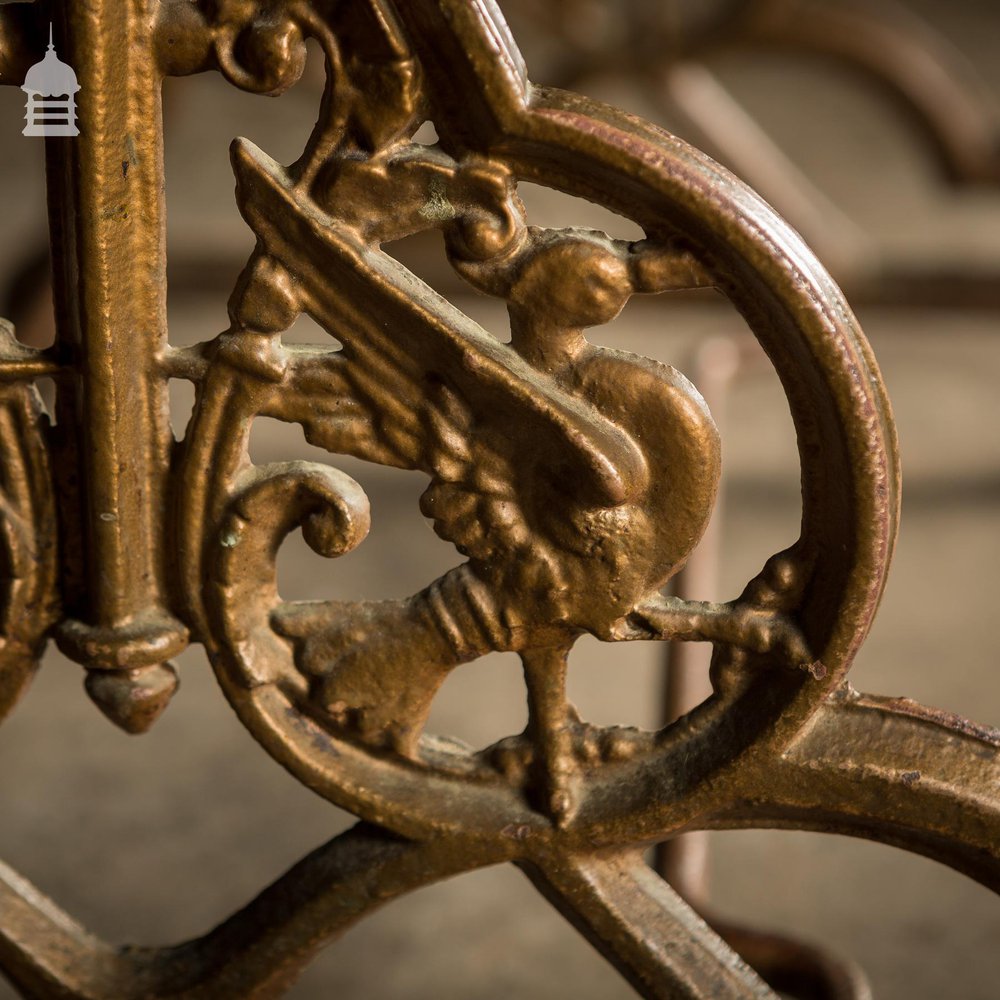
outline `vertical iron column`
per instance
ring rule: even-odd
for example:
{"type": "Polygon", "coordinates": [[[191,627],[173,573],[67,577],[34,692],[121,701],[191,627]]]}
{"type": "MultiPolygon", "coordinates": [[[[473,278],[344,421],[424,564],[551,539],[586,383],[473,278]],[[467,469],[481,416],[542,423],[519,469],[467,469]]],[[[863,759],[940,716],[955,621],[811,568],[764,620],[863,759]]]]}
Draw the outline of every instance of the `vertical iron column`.
{"type": "Polygon", "coordinates": [[[88,668],[87,690],[103,712],[129,732],[145,731],[167,704],[178,682],[168,659],[187,645],[187,628],[167,609],[164,552],[167,477],[171,442],[166,385],[158,369],[160,355],[166,346],[166,281],[160,76],[153,53],[151,0],[90,0],[62,6],[56,32],[59,50],[79,75],[78,138],[48,138],[47,163],[54,259],[62,270],[55,279],[58,344],[64,360],[73,372],[61,385],[57,410],[63,459],[63,545],[72,568],[63,581],[67,617],[56,636],[62,651],[88,668]]]}

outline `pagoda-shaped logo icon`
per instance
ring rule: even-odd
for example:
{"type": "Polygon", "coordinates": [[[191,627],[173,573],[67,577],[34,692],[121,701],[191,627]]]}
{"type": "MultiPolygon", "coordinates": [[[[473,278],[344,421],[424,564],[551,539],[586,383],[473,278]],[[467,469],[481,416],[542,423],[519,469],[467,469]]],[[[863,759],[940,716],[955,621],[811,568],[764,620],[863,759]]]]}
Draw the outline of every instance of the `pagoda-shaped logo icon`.
{"type": "Polygon", "coordinates": [[[48,49],[43,59],[27,71],[22,89],[27,93],[26,112],[26,124],[22,134],[29,136],[76,136],[80,134],[76,122],[76,110],[75,95],[81,89],[73,69],[57,57],[52,38],[52,28],[51,23],[48,49]]]}

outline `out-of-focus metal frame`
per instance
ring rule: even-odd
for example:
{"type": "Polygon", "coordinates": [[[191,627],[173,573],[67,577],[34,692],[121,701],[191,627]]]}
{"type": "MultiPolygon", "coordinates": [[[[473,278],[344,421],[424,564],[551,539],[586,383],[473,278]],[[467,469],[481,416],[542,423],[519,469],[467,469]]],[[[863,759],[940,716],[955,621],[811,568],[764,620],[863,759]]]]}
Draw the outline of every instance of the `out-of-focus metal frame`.
{"type": "MultiPolygon", "coordinates": [[[[688,144],[636,118],[565,91],[534,87],[493,0],[312,0],[94,0],[83,5],[11,4],[0,9],[0,72],[17,83],[54,22],[58,50],[79,74],[79,137],[46,140],[58,341],[51,350],[28,349],[5,326],[0,369],[3,593],[0,710],[12,709],[50,636],[86,670],[86,691],[111,720],[133,733],[150,728],[178,683],[169,659],[193,641],[203,644],[231,706],[266,751],[316,793],[359,816],[359,825],[311,854],[211,934],[173,948],[115,947],[93,937],[15,873],[0,879],[0,968],[29,997],[271,996],[282,992],[319,947],[373,910],[415,887],[483,866],[511,861],[647,997],[762,997],[781,987],[781,965],[749,946],[757,973],[644,862],[645,847],[691,830],[763,826],[845,832],[922,852],[994,888],[1000,883],[1000,735],[909,702],[857,694],[846,675],[872,621],[885,583],[898,517],[898,470],[891,412],[871,351],[842,295],[799,238],[760,198],[688,144]],[[672,366],[599,346],[600,330],[634,294],[713,286],[741,312],[780,376],[797,434],[804,492],[801,531],[730,603],[682,600],[662,592],[702,536],[716,497],[720,436],[702,395],[672,366]],[[278,94],[301,75],[309,36],[322,47],[328,78],[317,125],[299,161],[284,167],[244,139],[232,144],[238,206],[258,242],[230,298],[230,328],[193,348],[172,348],[166,332],[161,79],[214,69],[245,90],[278,94]],[[330,452],[425,473],[422,509],[466,560],[406,600],[287,604],[278,596],[274,560],[285,536],[298,527],[316,551],[334,558],[361,544],[370,526],[366,494],[336,467],[300,462],[254,466],[247,449],[256,416],[292,422],[330,452]],[[584,633],[607,641],[699,641],[713,644],[710,696],[660,732],[588,725],[566,700],[567,653],[584,633]],[[480,750],[423,732],[433,695],[451,670],[492,650],[516,651],[523,663],[530,718],[525,732],[480,750]],[[505,300],[511,340],[494,337],[381,249],[426,230],[438,230],[449,265],[476,290],[505,300]],[[523,180],[592,200],[640,223],[647,238],[627,244],[591,230],[532,227],[516,190],[523,180]],[[165,388],[170,377],[194,382],[197,404],[181,441],[171,436],[165,388]],[[281,334],[306,312],[332,334],[329,347],[293,347],[281,334]],[[43,376],[56,382],[55,422],[43,414],[33,382],[43,376]],[[413,139],[426,120],[438,130],[433,146],[413,139]]],[[[822,988],[860,997],[864,983],[841,964],[822,988]]]]}
{"type": "Polygon", "coordinates": [[[1000,181],[1000,119],[995,98],[968,58],[936,27],[899,0],[635,0],[553,0],[549,3],[511,0],[511,14],[522,27],[532,26],[548,40],[545,80],[562,87],[578,87],[596,76],[630,80],[680,135],[722,161],[755,188],[793,224],[854,301],[883,305],[997,308],[1000,266],[987,260],[962,261],[929,245],[919,261],[892,253],[848,214],[795,162],[795,149],[784,147],[763,127],[719,74],[719,60],[734,56],[762,62],[788,56],[819,64],[826,62],[867,85],[875,99],[885,98],[923,142],[941,180],[940,205],[945,208],[955,192],[995,188],[1000,181]]]}

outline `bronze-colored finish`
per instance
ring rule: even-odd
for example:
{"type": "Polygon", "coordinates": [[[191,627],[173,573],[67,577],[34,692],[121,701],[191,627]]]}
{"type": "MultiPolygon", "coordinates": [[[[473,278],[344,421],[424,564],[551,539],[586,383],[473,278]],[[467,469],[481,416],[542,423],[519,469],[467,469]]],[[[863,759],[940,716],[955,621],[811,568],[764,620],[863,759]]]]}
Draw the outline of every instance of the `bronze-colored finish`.
{"type": "Polygon", "coordinates": [[[64,616],[55,635],[63,652],[88,667],[87,690],[101,709],[126,730],[140,733],[153,723],[176,686],[176,676],[166,660],[187,646],[187,628],[166,609],[166,489],[171,433],[161,417],[166,407],[166,385],[160,370],[160,353],[166,348],[165,263],[159,76],[150,54],[153,27],[143,4],[109,1],[79,10],[64,27],[64,52],[89,86],[79,109],[79,140],[48,139],[47,161],[52,239],[57,265],[54,284],[60,349],[79,377],[60,386],[56,419],[67,435],[74,434],[79,461],[63,534],[82,544],[76,580],[63,589],[64,616]]]}
{"type": "Polygon", "coordinates": [[[984,96],[984,86],[964,57],[935,29],[898,0],[710,0],[700,3],[672,0],[649,4],[639,0],[611,0],[602,16],[618,30],[579,32],[580,24],[593,25],[594,9],[584,0],[559,0],[539,6],[516,1],[510,6],[544,28],[548,36],[562,43],[552,72],[559,83],[570,84],[593,72],[643,73],[657,78],[672,65],[682,66],[723,49],[778,50],[826,55],[866,75],[884,91],[893,95],[923,131],[948,177],[957,182],[999,182],[1000,176],[1000,121],[984,96]]]}
{"type": "Polygon", "coordinates": [[[618,74],[636,83],[679,133],[721,160],[764,195],[798,229],[855,302],[997,308],[996,267],[965,268],[943,254],[918,267],[891,254],[823,192],[759,124],[716,74],[718,55],[737,52],[766,57],[786,53],[832,61],[893,103],[925,144],[945,183],[953,188],[1000,184],[1000,120],[985,84],[961,52],[938,30],[898,0],[631,0],[613,0],[597,5],[585,0],[510,0],[512,18],[543,30],[553,52],[545,80],[572,88],[593,75],[618,74]]]}
{"type": "MultiPolygon", "coordinates": [[[[14,702],[48,631],[88,669],[87,691],[118,724],[139,731],[166,705],[174,680],[164,661],[189,639],[204,644],[233,709],[266,750],[314,791],[357,814],[363,823],[310,856],[212,934],[176,948],[112,948],[89,935],[12,872],[0,884],[0,967],[26,995],[42,997],[272,996],[281,991],[322,944],[382,903],[419,885],[488,864],[513,861],[646,997],[768,997],[771,989],[641,860],[641,847],[688,830],[763,825],[842,831],[922,851],[994,887],[1000,880],[999,736],[912,705],[857,696],[845,676],[874,616],[887,574],[898,517],[898,472],[891,412],[872,354],[844,298],[801,241],[756,195],[687,144],[631,116],[570,93],[534,87],[492,0],[247,3],[105,1],[61,8],[55,37],[80,74],[80,138],[49,140],[50,190],[59,340],[50,352],[3,345],[3,507],[9,629],[0,678],[5,710],[14,702]],[[781,376],[798,436],[803,482],[802,532],[729,603],[686,601],[660,593],[698,541],[713,506],[719,470],[719,433],[696,387],[670,366],[599,346],[583,332],[615,317],[632,294],[713,285],[741,310],[781,376]],[[303,68],[306,35],[321,43],[329,76],[319,120],[300,160],[286,168],[243,139],[232,144],[238,206],[259,241],[230,298],[230,329],[193,349],[170,348],[163,320],[163,235],[158,87],[162,75],[218,68],[238,86],[271,94],[292,85],[303,68]],[[297,526],[316,550],[333,558],[362,543],[370,527],[367,497],[343,471],[307,462],[253,466],[246,445],[256,416],[300,423],[309,440],[334,452],[426,473],[423,511],[468,560],[404,601],[282,603],[275,582],[276,551],[297,526]],[[710,698],[659,733],[587,725],[565,699],[566,652],[584,632],[612,642],[672,639],[713,642],[710,698]],[[435,691],[450,670],[493,649],[520,653],[531,715],[526,732],[479,751],[422,732],[435,691]],[[449,263],[471,286],[508,302],[512,340],[497,340],[384,252],[381,245],[423,230],[440,230],[449,263]],[[525,180],[599,202],[641,223],[647,239],[629,245],[588,230],[534,229],[516,192],[525,180]],[[171,376],[196,383],[197,404],[183,441],[171,446],[163,388],[171,376]],[[306,311],[344,347],[285,346],[281,333],[306,311]],[[58,381],[57,426],[39,416],[30,380],[44,374],[58,381]],[[429,148],[411,139],[422,122],[433,119],[441,141],[429,148]],[[54,555],[53,479],[60,487],[60,556],[54,555]]],[[[2,24],[36,38],[40,24],[5,7],[2,24]]]]}

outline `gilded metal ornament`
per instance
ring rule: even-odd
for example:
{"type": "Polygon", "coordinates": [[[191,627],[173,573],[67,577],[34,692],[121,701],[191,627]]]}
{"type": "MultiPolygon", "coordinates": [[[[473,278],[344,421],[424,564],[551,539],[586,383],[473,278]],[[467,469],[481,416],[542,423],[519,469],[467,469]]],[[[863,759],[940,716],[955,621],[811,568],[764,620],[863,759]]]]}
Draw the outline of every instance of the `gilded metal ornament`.
{"type": "MultiPolygon", "coordinates": [[[[58,44],[80,76],[79,138],[47,140],[58,342],[46,352],[0,342],[5,630],[0,688],[6,711],[22,689],[48,633],[87,670],[87,693],[114,722],[135,733],[152,726],[177,684],[169,659],[191,641],[203,644],[233,709],[266,751],[318,794],[356,814],[360,825],[313,853],[213,933],[175,948],[115,948],[92,937],[11,871],[0,879],[0,968],[26,996],[83,998],[277,996],[321,945],[383,903],[423,884],[489,864],[513,861],[645,997],[769,997],[772,990],[642,859],[643,847],[687,830],[770,825],[852,833],[928,854],[994,887],[998,882],[998,735],[904,702],[857,695],[845,678],[881,598],[896,531],[900,490],[892,416],[873,356],[844,298],[798,237],[763,201],[711,160],[661,129],[575,94],[534,86],[493,0],[368,0],[364,3],[96,0],[52,10],[58,44]],[[697,543],[712,510],[720,466],[720,436],[698,389],[670,365],[599,346],[600,330],[633,295],[713,286],[741,311],[780,375],[797,433],[803,481],[802,533],[727,604],[681,601],[661,591],[697,543]],[[265,94],[283,91],[302,74],[307,36],[322,46],[328,77],[318,123],[299,160],[285,167],[242,138],[231,146],[239,208],[258,241],[230,299],[230,327],[208,342],[180,350],[167,343],[159,91],[163,76],[217,69],[238,86],[265,94]],[[332,452],[427,475],[421,509],[466,561],[403,601],[283,603],[276,588],[275,559],[284,537],[299,527],[313,549],[334,559],[363,543],[371,523],[363,489],[337,467],[301,462],[255,466],[247,448],[256,417],[300,423],[308,440],[332,452]],[[661,732],[589,725],[566,700],[567,651],[585,633],[610,643],[672,639],[713,643],[712,697],[661,732]],[[451,670],[494,649],[519,653],[530,712],[527,730],[481,750],[423,732],[433,695],[451,670]],[[511,340],[495,337],[386,253],[387,243],[434,229],[457,276],[508,305],[511,340]],[[520,181],[540,184],[599,203],[641,224],[646,238],[630,244],[591,230],[533,227],[517,192],[520,181]],[[193,381],[197,405],[182,441],[172,440],[164,396],[169,377],[193,381]],[[335,337],[327,348],[285,345],[281,334],[304,312],[335,337]],[[58,383],[55,426],[40,414],[31,380],[46,374],[58,383]],[[426,120],[440,136],[432,146],[413,139],[426,120]]],[[[48,10],[0,9],[3,66],[15,66],[13,39],[40,39],[48,10]]]]}
{"type": "MultiPolygon", "coordinates": [[[[797,151],[777,142],[718,71],[728,56],[770,62],[792,55],[820,66],[831,64],[871,92],[873,106],[892,108],[925,150],[929,166],[941,176],[935,199],[943,213],[957,194],[1000,184],[1000,119],[988,84],[941,26],[918,15],[920,5],[889,0],[613,0],[507,0],[507,14],[525,36],[545,39],[545,81],[567,88],[585,87],[587,79],[607,77],[628,81],[677,133],[723,162],[754,187],[793,224],[856,303],[962,308],[998,306],[996,268],[957,259],[929,243],[920,266],[884,243],[799,166],[797,151]]],[[[823,121],[822,101],[812,111],[823,121]]]]}

